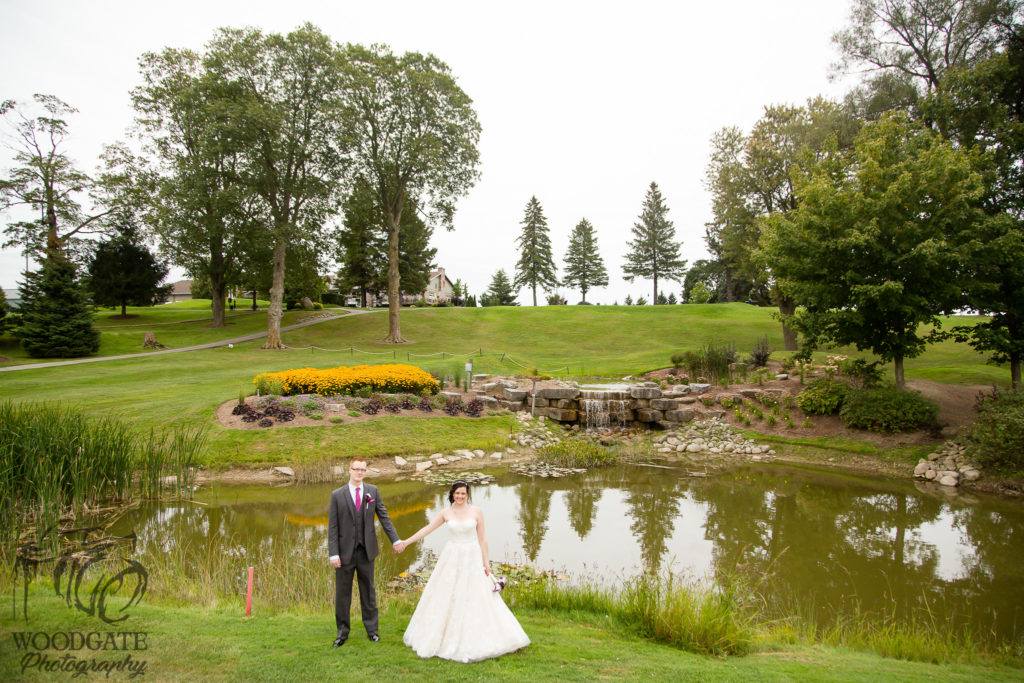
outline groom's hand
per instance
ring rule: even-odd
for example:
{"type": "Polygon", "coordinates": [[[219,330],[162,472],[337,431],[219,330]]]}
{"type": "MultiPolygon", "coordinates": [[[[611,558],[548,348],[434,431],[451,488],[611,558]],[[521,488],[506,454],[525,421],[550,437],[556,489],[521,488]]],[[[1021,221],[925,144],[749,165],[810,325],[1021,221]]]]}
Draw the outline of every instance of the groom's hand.
{"type": "Polygon", "coordinates": [[[393,545],[394,552],[397,554],[403,552],[406,547],[406,542],[400,541],[393,545]]]}
{"type": "Polygon", "coordinates": [[[341,567],[340,557],[331,557],[330,559],[330,563],[332,567],[336,568],[336,569],[341,567]]]}

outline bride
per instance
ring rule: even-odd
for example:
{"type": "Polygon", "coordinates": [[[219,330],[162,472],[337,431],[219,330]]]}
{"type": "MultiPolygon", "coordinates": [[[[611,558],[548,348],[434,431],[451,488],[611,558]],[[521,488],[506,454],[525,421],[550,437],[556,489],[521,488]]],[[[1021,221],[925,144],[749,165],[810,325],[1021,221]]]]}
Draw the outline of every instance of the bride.
{"type": "Polygon", "coordinates": [[[400,552],[446,523],[452,536],[442,551],[403,637],[403,642],[423,658],[437,657],[460,662],[472,662],[499,656],[524,647],[531,642],[488,578],[491,573],[482,511],[469,503],[469,487],[467,482],[459,480],[452,484],[448,497],[450,504],[428,524],[394,548],[400,552]]]}

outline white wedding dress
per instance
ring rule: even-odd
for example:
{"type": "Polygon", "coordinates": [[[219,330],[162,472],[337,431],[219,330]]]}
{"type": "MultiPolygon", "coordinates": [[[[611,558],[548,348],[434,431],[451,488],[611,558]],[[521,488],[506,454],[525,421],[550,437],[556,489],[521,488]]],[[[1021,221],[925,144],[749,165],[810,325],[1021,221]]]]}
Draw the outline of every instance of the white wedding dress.
{"type": "Polygon", "coordinates": [[[524,647],[531,642],[484,572],[482,555],[477,536],[475,518],[463,521],[453,520],[445,522],[452,536],[442,551],[403,637],[403,642],[423,658],[437,657],[460,662],[472,662],[499,656],[524,647]]]}

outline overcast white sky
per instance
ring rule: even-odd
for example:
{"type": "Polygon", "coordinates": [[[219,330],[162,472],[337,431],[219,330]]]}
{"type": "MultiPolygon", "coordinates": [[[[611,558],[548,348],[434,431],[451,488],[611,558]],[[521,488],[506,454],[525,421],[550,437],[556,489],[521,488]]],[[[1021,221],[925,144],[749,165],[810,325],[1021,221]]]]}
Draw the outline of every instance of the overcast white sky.
{"type": "MultiPolygon", "coordinates": [[[[56,95],[81,110],[71,121],[72,138],[68,150],[82,169],[92,173],[103,145],[120,139],[133,118],[128,91],[138,83],[137,56],[169,46],[201,49],[217,27],[250,25],[282,33],[310,20],[338,42],[387,43],[396,51],[432,52],[447,63],[473,101],[483,129],[480,141],[482,179],[460,203],[453,232],[436,232],[437,262],[479,296],[499,267],[512,275],[517,258],[515,243],[526,202],[536,194],[547,217],[560,276],[570,231],[583,216],[598,230],[598,245],[609,272],[610,286],[589,292],[587,300],[608,304],[629,295],[651,297],[650,281],[623,282],[621,264],[649,182],[659,183],[687,260],[705,257],[703,226],[710,217],[710,199],[703,186],[711,134],[722,126],[737,125],[748,131],[768,103],[800,103],[817,94],[839,97],[850,85],[827,81],[828,66],[836,56],[829,37],[846,22],[849,0],[726,0],[722,2],[521,2],[511,3],[417,1],[351,2],[182,1],[154,3],[146,1],[0,0],[0,99],[29,100],[36,91],[56,95]]],[[[18,250],[0,251],[0,287],[15,288],[26,265],[18,250]]],[[[579,292],[560,289],[572,304],[579,300],[579,292]]],[[[661,291],[682,291],[678,284],[660,285],[661,291]]],[[[531,296],[525,289],[518,300],[527,305],[531,296]]]]}

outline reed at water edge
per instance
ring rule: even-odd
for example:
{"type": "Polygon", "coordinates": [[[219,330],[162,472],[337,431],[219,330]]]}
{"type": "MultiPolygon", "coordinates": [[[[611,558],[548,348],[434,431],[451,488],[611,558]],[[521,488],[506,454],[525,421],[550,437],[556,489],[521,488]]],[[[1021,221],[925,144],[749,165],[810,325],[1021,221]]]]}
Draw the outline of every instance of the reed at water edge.
{"type": "Polygon", "coordinates": [[[90,418],[68,406],[48,403],[20,403],[0,400],[0,558],[6,567],[11,564],[16,540],[29,530],[40,536],[63,523],[77,523],[100,508],[129,504],[138,497],[153,498],[163,495],[190,496],[205,437],[205,429],[185,427],[142,433],[115,417],[90,418]]]}

